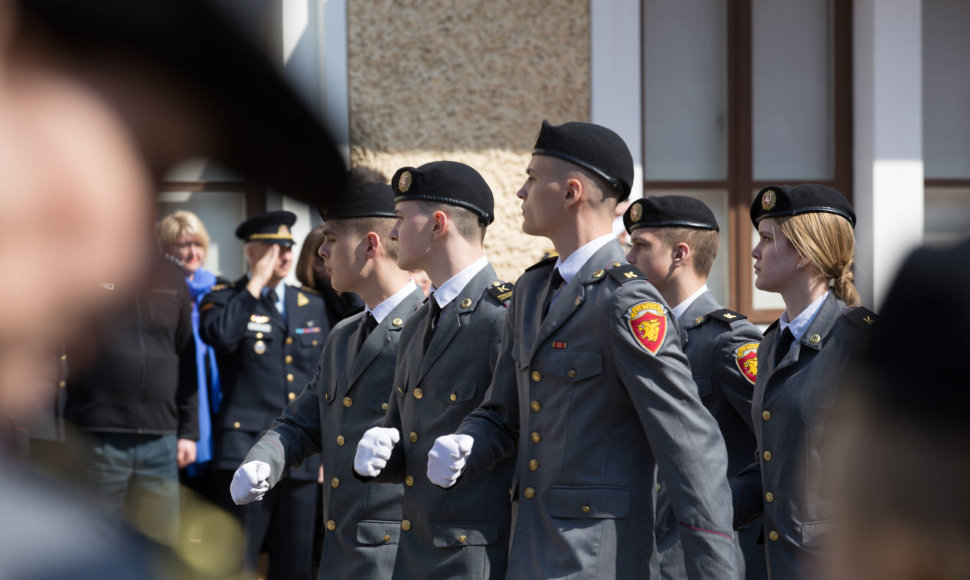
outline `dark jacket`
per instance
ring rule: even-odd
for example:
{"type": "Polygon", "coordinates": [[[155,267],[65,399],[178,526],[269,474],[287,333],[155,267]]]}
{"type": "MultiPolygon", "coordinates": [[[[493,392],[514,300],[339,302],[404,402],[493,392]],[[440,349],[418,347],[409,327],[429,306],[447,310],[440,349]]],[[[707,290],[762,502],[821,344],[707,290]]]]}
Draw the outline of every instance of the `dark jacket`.
{"type": "MultiPolygon", "coordinates": [[[[66,419],[89,431],[153,434],[178,434],[179,438],[198,439],[197,390],[195,351],[191,321],[191,302],[181,268],[159,257],[147,284],[110,316],[105,316],[103,325],[93,329],[94,339],[85,346],[94,346],[98,351],[88,364],[80,354],[70,355],[72,373],[67,386],[66,419]],[[80,373],[72,372],[80,366],[80,373]]],[[[103,285],[105,292],[122,292],[126,290],[107,283],[103,285]]]]}

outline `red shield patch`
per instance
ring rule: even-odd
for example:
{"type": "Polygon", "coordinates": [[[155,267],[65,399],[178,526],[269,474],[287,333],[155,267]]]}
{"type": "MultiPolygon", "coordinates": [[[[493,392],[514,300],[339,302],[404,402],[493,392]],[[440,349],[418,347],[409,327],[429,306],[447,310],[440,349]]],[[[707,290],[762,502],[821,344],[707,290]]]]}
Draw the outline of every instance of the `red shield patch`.
{"type": "Polygon", "coordinates": [[[646,301],[637,304],[630,308],[626,314],[629,327],[636,341],[648,352],[655,355],[663,344],[666,335],[667,327],[666,309],[661,303],[646,301]]]}
{"type": "Polygon", "coordinates": [[[737,367],[743,376],[752,384],[756,383],[758,362],[757,355],[757,351],[759,343],[745,343],[736,349],[734,355],[737,367]]]}

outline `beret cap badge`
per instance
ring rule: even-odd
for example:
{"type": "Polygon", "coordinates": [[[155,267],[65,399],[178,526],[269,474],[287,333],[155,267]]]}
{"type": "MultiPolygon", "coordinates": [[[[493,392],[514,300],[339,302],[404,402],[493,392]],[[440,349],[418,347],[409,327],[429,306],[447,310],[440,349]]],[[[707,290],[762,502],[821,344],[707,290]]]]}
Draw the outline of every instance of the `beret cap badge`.
{"type": "Polygon", "coordinates": [[[410,171],[403,171],[399,178],[398,187],[399,192],[407,192],[411,185],[412,177],[410,171]]]}
{"type": "Polygon", "coordinates": [[[763,193],[761,203],[762,207],[765,211],[769,211],[774,208],[776,202],[776,198],[774,190],[768,189],[763,193]]]}
{"type": "Polygon", "coordinates": [[[630,217],[633,222],[639,221],[642,216],[642,205],[639,201],[634,203],[630,210],[630,217]]]}

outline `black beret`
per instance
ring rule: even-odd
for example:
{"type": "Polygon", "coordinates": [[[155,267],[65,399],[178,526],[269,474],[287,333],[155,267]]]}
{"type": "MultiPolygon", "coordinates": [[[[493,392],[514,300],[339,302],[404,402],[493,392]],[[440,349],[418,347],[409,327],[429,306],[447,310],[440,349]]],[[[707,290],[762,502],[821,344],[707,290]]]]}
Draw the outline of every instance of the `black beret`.
{"type": "MultiPolygon", "coordinates": [[[[342,192],[346,174],[345,164],[321,118],[311,111],[249,34],[243,32],[227,11],[241,9],[237,6],[221,7],[211,0],[17,0],[22,34],[42,36],[71,57],[62,62],[83,62],[121,71],[133,68],[166,84],[174,94],[188,97],[204,116],[203,140],[192,154],[216,160],[255,182],[312,205],[342,192]]],[[[137,75],[131,75],[130,83],[140,82],[137,75]]]]}
{"type": "Polygon", "coordinates": [[[762,189],[755,198],[750,208],[751,222],[756,225],[762,218],[792,216],[806,213],[823,212],[832,213],[847,219],[854,229],[856,218],[853,209],[845,197],[833,188],[817,184],[803,184],[795,186],[773,185],[762,189]]]}
{"type": "Polygon", "coordinates": [[[555,126],[544,120],[537,135],[532,154],[557,157],[589,171],[603,180],[620,194],[620,201],[627,199],[632,189],[634,174],[633,159],[628,147],[620,136],[608,128],[595,124],[579,122],[569,122],[555,126]]]}
{"type": "Polygon", "coordinates": [[[719,230],[716,219],[712,211],[703,201],[687,196],[672,195],[668,196],[652,196],[634,201],[624,213],[623,218],[624,227],[629,234],[636,229],[646,227],[674,227],[710,230],[719,230]]]}
{"type": "Polygon", "coordinates": [[[272,243],[287,247],[294,245],[294,239],[290,230],[297,218],[294,213],[287,211],[274,211],[255,216],[243,222],[236,228],[235,235],[246,242],[255,241],[259,242],[272,243]]]}
{"type": "Polygon", "coordinates": [[[479,216],[479,221],[484,225],[491,224],[494,219],[494,201],[492,192],[482,176],[470,166],[452,161],[438,161],[425,164],[417,168],[405,167],[397,170],[392,180],[392,185],[396,202],[413,200],[428,201],[458,206],[469,210],[479,216]]]}
{"type": "Polygon", "coordinates": [[[377,217],[396,218],[395,210],[394,195],[391,186],[381,183],[359,183],[348,187],[344,195],[328,204],[323,204],[318,207],[321,217],[325,220],[354,218],[377,217]]]}

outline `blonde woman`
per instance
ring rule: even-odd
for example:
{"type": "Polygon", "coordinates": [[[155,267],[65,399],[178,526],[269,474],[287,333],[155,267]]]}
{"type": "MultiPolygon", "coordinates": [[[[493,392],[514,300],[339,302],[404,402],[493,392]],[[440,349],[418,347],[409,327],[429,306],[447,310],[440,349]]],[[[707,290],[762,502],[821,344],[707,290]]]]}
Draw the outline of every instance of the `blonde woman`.
{"type": "Polygon", "coordinates": [[[796,186],[771,186],[760,191],[749,210],[760,239],[752,252],[757,289],[781,294],[786,307],[780,319],[769,327],[758,350],[759,367],[751,406],[757,445],[757,462],[732,482],[735,498],[735,524],[742,524],[764,511],[764,542],[770,578],[792,580],[814,576],[834,521],[829,502],[822,491],[823,466],[818,454],[823,427],[851,354],[863,345],[875,316],[859,304],[859,296],[853,283],[854,210],[838,191],[822,185],[807,184],[796,186]]]}
{"type": "MultiPolygon", "coordinates": [[[[199,332],[199,317],[198,306],[202,298],[215,284],[223,282],[212,272],[203,268],[210,240],[209,236],[202,222],[195,214],[188,211],[179,210],[163,218],[157,225],[156,234],[159,251],[179,261],[185,273],[185,280],[192,298],[192,324],[196,345],[196,357],[199,386],[199,406],[200,436],[197,446],[195,462],[184,466],[189,477],[196,477],[205,473],[212,456],[211,416],[217,412],[221,395],[218,371],[213,350],[200,339],[199,332]]],[[[199,485],[190,485],[205,494],[206,488],[198,481],[199,485]]]]}

